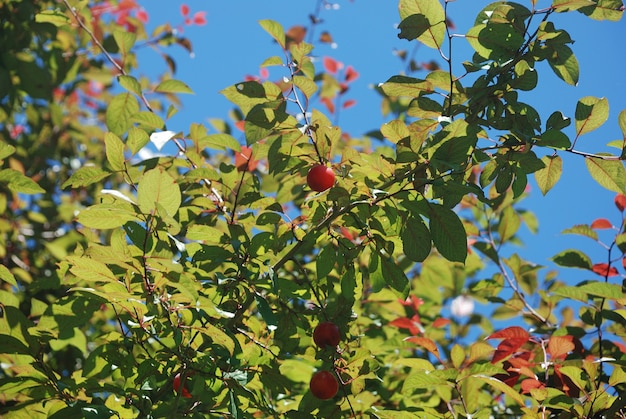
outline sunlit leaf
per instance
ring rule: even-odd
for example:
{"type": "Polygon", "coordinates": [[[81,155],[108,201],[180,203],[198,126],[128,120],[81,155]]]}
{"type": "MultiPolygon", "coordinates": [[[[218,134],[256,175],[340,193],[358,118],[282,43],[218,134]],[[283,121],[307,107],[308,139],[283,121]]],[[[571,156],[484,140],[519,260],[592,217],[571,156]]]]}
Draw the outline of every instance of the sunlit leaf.
{"type": "Polygon", "coordinates": [[[410,40],[417,39],[425,45],[432,48],[437,49],[442,46],[446,30],[444,9],[439,0],[400,0],[398,8],[399,10],[401,21],[399,25],[401,32],[398,36],[401,38],[410,40]]]}
{"type": "Polygon", "coordinates": [[[99,182],[104,179],[111,175],[111,173],[102,169],[98,167],[90,166],[83,166],[74,172],[71,177],[64,182],[61,186],[63,188],[69,187],[76,188],[87,186],[91,184],[99,182]]]}
{"type": "Polygon", "coordinates": [[[626,169],[623,162],[618,160],[608,160],[600,158],[595,158],[591,157],[585,159],[586,166],[593,179],[600,185],[609,190],[619,193],[623,193],[626,189],[626,169]]]}
{"type": "Polygon", "coordinates": [[[562,173],[562,160],[560,156],[556,155],[545,156],[541,159],[545,166],[534,173],[535,179],[543,195],[546,195],[556,184],[560,178],[562,173]]]}
{"type": "Polygon", "coordinates": [[[170,79],[162,82],[155,88],[155,92],[164,93],[181,93],[194,94],[193,90],[187,85],[181,81],[172,79],[170,79]]]}
{"type": "Polygon", "coordinates": [[[175,215],[181,203],[181,193],[180,188],[175,180],[161,167],[145,172],[143,177],[139,183],[137,195],[139,207],[146,214],[154,213],[157,203],[161,205],[167,212],[171,216],[175,215]]]}
{"type": "Polygon", "coordinates": [[[598,128],[605,123],[608,118],[609,112],[609,106],[607,98],[599,98],[588,96],[579,100],[576,107],[575,116],[575,123],[577,135],[579,136],[592,131],[598,128]]]}

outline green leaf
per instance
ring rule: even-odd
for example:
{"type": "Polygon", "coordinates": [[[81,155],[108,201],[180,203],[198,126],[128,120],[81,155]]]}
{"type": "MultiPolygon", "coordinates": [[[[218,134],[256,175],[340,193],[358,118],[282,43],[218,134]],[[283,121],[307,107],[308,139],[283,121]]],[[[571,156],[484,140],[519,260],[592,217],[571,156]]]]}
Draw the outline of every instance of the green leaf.
{"type": "Polygon", "coordinates": [[[52,10],[46,10],[42,12],[35,15],[35,21],[38,23],[50,23],[58,27],[67,25],[70,21],[69,17],[66,14],[52,10]]]}
{"type": "Polygon", "coordinates": [[[283,28],[281,24],[275,21],[271,20],[260,20],[259,23],[264,30],[277,41],[280,46],[284,49],[286,48],[285,33],[283,28]]]}
{"type": "Polygon", "coordinates": [[[375,249],[372,249],[369,260],[368,268],[369,276],[369,282],[373,293],[379,292],[386,286],[386,282],[382,271],[381,264],[381,257],[375,249]]]}
{"type": "Polygon", "coordinates": [[[70,272],[80,279],[92,283],[110,283],[108,282],[116,283],[118,280],[114,273],[103,263],[87,257],[67,256],[66,261],[71,264],[70,272]]]}
{"type": "Polygon", "coordinates": [[[122,87],[128,91],[137,95],[141,96],[142,92],[140,84],[135,77],[123,75],[118,76],[118,81],[122,87]]]}
{"type": "Polygon", "coordinates": [[[618,123],[622,132],[622,136],[626,139],[626,108],[619,113],[618,118],[618,123]]]}
{"type": "Polygon", "coordinates": [[[128,92],[117,95],[112,99],[107,108],[105,117],[107,128],[116,135],[121,136],[132,126],[131,118],[139,111],[139,104],[135,97],[130,93],[128,92]]]}
{"type": "Polygon", "coordinates": [[[583,285],[579,285],[578,288],[582,291],[588,294],[594,295],[600,297],[616,300],[624,298],[624,294],[621,285],[605,283],[606,282],[591,282],[583,285]]]}
{"type": "Polygon", "coordinates": [[[579,136],[592,131],[598,128],[605,123],[609,115],[609,106],[607,98],[599,98],[588,96],[579,100],[576,107],[575,116],[575,123],[577,136],[579,136]]]}
{"type": "Polygon", "coordinates": [[[132,209],[132,205],[125,203],[115,203],[113,204],[97,204],[79,212],[77,217],[77,221],[87,227],[98,229],[110,229],[120,227],[129,221],[139,221],[136,214],[132,209]]]}
{"type": "Polygon", "coordinates": [[[333,246],[324,246],[320,251],[316,258],[316,268],[317,278],[321,279],[327,276],[334,268],[337,261],[337,252],[333,246]]]}
{"type": "Polygon", "coordinates": [[[13,274],[9,270],[6,266],[2,265],[0,265],[0,279],[14,286],[18,285],[16,280],[13,274]]]}
{"type": "Polygon", "coordinates": [[[303,76],[294,76],[293,80],[293,84],[299,88],[303,92],[305,96],[309,99],[313,96],[318,89],[317,84],[311,79],[307,77],[303,76]]]}
{"type": "Polygon", "coordinates": [[[16,148],[11,145],[8,144],[1,140],[0,141],[0,160],[2,160],[11,155],[15,153],[16,149],[16,148]]]}
{"type": "Polygon", "coordinates": [[[534,89],[537,85],[538,79],[537,71],[529,65],[527,61],[521,59],[515,66],[514,71],[515,77],[510,83],[511,87],[521,90],[525,91],[529,91],[534,89]]]}
{"type": "Polygon", "coordinates": [[[380,130],[383,136],[393,143],[396,143],[401,140],[411,135],[408,128],[404,122],[396,119],[382,125],[380,130]]]}
{"type": "Polygon", "coordinates": [[[115,30],[113,34],[115,41],[118,46],[121,56],[126,56],[131,50],[136,40],[136,35],[132,32],[120,30],[115,30]]]}
{"type": "Polygon", "coordinates": [[[494,377],[483,375],[474,375],[472,376],[484,382],[495,389],[500,391],[511,398],[521,406],[524,406],[525,404],[523,396],[511,387],[505,383],[494,377]]]}
{"type": "Polygon", "coordinates": [[[187,85],[181,81],[172,79],[170,79],[162,82],[155,88],[155,92],[166,93],[181,93],[194,94],[193,90],[187,85]]]}
{"type": "Polygon", "coordinates": [[[255,298],[259,312],[260,313],[268,328],[271,332],[277,328],[278,322],[277,318],[275,314],[268,303],[266,299],[256,293],[255,298]]]}
{"type": "Polygon", "coordinates": [[[442,46],[446,31],[445,16],[445,12],[439,0],[400,0],[398,8],[401,20],[399,27],[401,31],[398,37],[402,39],[412,40],[417,39],[425,45],[434,49],[438,49],[442,46]]]}
{"type": "Polygon", "coordinates": [[[622,161],[618,160],[607,160],[599,158],[587,157],[585,161],[588,170],[594,180],[599,184],[608,190],[623,194],[626,189],[626,170],[622,161]]]}
{"type": "Polygon", "coordinates": [[[588,225],[576,225],[568,229],[563,230],[560,234],[575,234],[584,236],[592,239],[593,240],[598,240],[598,236],[597,232],[588,225]]]}
{"type": "Polygon", "coordinates": [[[567,149],[571,147],[571,143],[568,137],[562,131],[554,129],[549,129],[542,134],[538,142],[538,145],[552,148],[557,149],[563,150],[567,149]]]}
{"type": "Polygon", "coordinates": [[[546,131],[555,130],[561,130],[567,127],[571,124],[571,118],[564,116],[561,111],[556,111],[551,114],[546,123],[546,131]]]}
{"type": "Polygon", "coordinates": [[[432,93],[434,90],[432,83],[429,81],[419,79],[406,76],[397,75],[392,77],[380,86],[384,93],[392,97],[409,97],[414,98],[419,96],[424,93],[432,93]]]}
{"type": "Polygon", "coordinates": [[[0,184],[5,184],[12,192],[27,194],[36,194],[43,193],[46,191],[34,181],[17,170],[11,169],[0,170],[0,184]]]}
{"type": "Polygon", "coordinates": [[[420,262],[424,261],[431,251],[432,245],[432,241],[430,232],[421,217],[417,216],[409,216],[400,236],[403,244],[404,254],[411,260],[415,262],[420,262]]]}
{"type": "Polygon", "coordinates": [[[545,195],[553,188],[560,178],[562,173],[562,161],[561,157],[557,155],[545,156],[541,159],[545,166],[534,173],[535,179],[543,195],[545,195]]]}
{"type": "Polygon", "coordinates": [[[105,140],[105,150],[108,161],[114,171],[122,171],[125,169],[124,144],[120,138],[116,135],[110,132],[106,132],[104,140],[105,140]]]}
{"type": "Polygon", "coordinates": [[[595,2],[590,0],[553,0],[552,5],[553,9],[557,12],[561,13],[570,11],[577,10],[583,7],[595,5],[595,2]]]}
{"type": "Polygon", "coordinates": [[[148,133],[144,130],[136,127],[131,127],[128,132],[128,136],[126,141],[126,145],[127,145],[131,153],[134,155],[144,147],[149,141],[149,137],[148,133]]]}
{"type": "Polygon", "coordinates": [[[623,15],[623,4],[622,0],[598,0],[593,2],[593,6],[581,8],[578,11],[595,20],[600,20],[619,21],[623,15]]]}
{"type": "Polygon", "coordinates": [[[515,235],[519,228],[521,224],[521,220],[519,216],[515,210],[512,206],[508,206],[501,212],[500,219],[498,226],[498,233],[500,237],[501,242],[506,242],[515,235]]]}
{"type": "Polygon", "coordinates": [[[201,149],[205,148],[209,148],[217,150],[226,150],[241,151],[241,145],[235,138],[228,134],[221,134],[213,134],[203,137],[198,140],[198,145],[201,149]]]}
{"type": "Polygon", "coordinates": [[[137,195],[139,207],[144,214],[149,214],[154,213],[157,208],[157,203],[161,205],[167,212],[168,216],[174,216],[181,204],[181,193],[180,188],[173,177],[165,171],[161,166],[157,168],[147,171],[139,183],[137,195]]]}
{"type": "Polygon", "coordinates": [[[133,115],[130,120],[138,124],[143,128],[151,130],[159,130],[164,129],[165,123],[161,117],[152,112],[146,111],[141,111],[133,115]]]}
{"type": "Polygon", "coordinates": [[[577,85],[579,77],[579,66],[578,61],[570,48],[563,44],[550,45],[551,50],[547,58],[549,64],[554,73],[568,84],[573,85],[577,85]]]}
{"type": "Polygon", "coordinates": [[[486,24],[480,24],[471,28],[466,35],[467,40],[475,51],[482,57],[498,61],[507,60],[513,58],[524,42],[523,36],[518,32],[514,26],[509,23],[495,23],[489,22],[486,24]]]}
{"type": "Polygon", "coordinates": [[[592,263],[589,257],[584,253],[578,250],[570,249],[561,252],[553,257],[552,260],[557,264],[561,266],[568,267],[573,267],[591,270],[592,266],[592,263]]]}
{"type": "Polygon", "coordinates": [[[451,261],[460,262],[464,263],[467,256],[467,237],[465,229],[457,214],[452,210],[437,204],[429,204],[430,211],[429,218],[430,219],[429,226],[433,243],[442,256],[451,261]]]}
{"type": "Polygon", "coordinates": [[[70,178],[64,182],[61,186],[63,189],[69,186],[73,188],[78,188],[90,185],[91,184],[96,183],[106,178],[112,174],[98,167],[92,166],[83,166],[74,172],[70,178]]]}

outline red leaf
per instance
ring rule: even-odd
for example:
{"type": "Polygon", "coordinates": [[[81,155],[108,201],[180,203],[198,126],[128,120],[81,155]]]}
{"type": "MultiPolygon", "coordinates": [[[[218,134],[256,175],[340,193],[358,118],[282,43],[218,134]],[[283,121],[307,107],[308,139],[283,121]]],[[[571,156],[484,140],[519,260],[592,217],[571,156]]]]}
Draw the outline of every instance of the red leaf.
{"type": "Polygon", "coordinates": [[[530,339],[529,333],[523,328],[516,326],[512,326],[492,334],[486,339],[504,339],[498,346],[492,358],[492,363],[495,363],[513,354],[530,339]]]}
{"type": "Polygon", "coordinates": [[[521,384],[522,393],[526,394],[531,392],[530,391],[530,390],[535,389],[545,388],[545,384],[536,379],[530,378],[529,378],[522,381],[521,384]]]}
{"type": "Polygon", "coordinates": [[[356,100],[352,99],[345,101],[342,106],[344,108],[342,109],[347,109],[355,105],[356,104],[356,100]]]}
{"type": "Polygon", "coordinates": [[[200,12],[196,12],[193,17],[193,22],[197,25],[201,26],[206,24],[207,23],[206,16],[206,11],[198,11],[200,12]]]}
{"type": "Polygon", "coordinates": [[[528,341],[528,339],[520,338],[512,338],[510,339],[506,339],[501,342],[494,353],[492,360],[492,363],[495,363],[512,355],[528,341]]]}
{"type": "Polygon", "coordinates": [[[626,207],[626,195],[621,194],[617,194],[619,195],[616,195],[614,201],[616,206],[619,210],[623,212],[626,207]]]}
{"type": "Polygon", "coordinates": [[[355,80],[359,77],[359,73],[351,66],[348,66],[346,69],[345,76],[345,80],[348,84],[349,83],[355,80]]]}
{"type": "Polygon", "coordinates": [[[591,228],[596,229],[609,229],[613,227],[610,221],[604,218],[601,218],[594,220],[591,225],[591,228]]]}
{"type": "Polygon", "coordinates": [[[558,359],[563,360],[567,357],[568,353],[572,352],[576,348],[572,336],[552,336],[548,342],[547,353],[551,355],[554,361],[558,359]]]}
{"type": "Polygon", "coordinates": [[[137,19],[143,23],[147,23],[149,18],[148,15],[148,14],[145,10],[141,9],[142,10],[138,10],[136,14],[137,19]]]}
{"type": "Polygon", "coordinates": [[[424,301],[420,298],[414,295],[410,295],[404,300],[400,300],[400,302],[403,306],[407,306],[412,307],[417,313],[417,311],[422,304],[424,304],[424,301]]]}
{"type": "Polygon", "coordinates": [[[617,276],[618,272],[616,268],[612,267],[611,267],[606,263],[597,263],[592,266],[592,271],[597,274],[604,277],[610,277],[617,276]]]}
{"type": "Polygon", "coordinates": [[[432,324],[433,327],[440,328],[450,323],[450,321],[449,319],[443,318],[439,317],[441,318],[437,318],[432,324]]]}
{"type": "Polygon", "coordinates": [[[332,74],[336,74],[339,69],[343,68],[343,63],[334,59],[330,57],[327,56],[323,58],[323,63],[324,69],[328,72],[332,74]]]}
{"type": "Polygon", "coordinates": [[[186,4],[182,4],[180,10],[183,17],[187,17],[190,11],[190,8],[186,4]]]}
{"type": "Polygon", "coordinates": [[[622,265],[625,270],[626,270],[626,258],[625,256],[622,260],[622,265]]]}
{"type": "Polygon", "coordinates": [[[423,327],[421,324],[419,316],[416,314],[410,319],[406,317],[395,319],[388,324],[401,328],[406,329],[413,335],[417,335],[423,332],[423,327]]]}
{"type": "Polygon", "coordinates": [[[335,106],[331,99],[327,97],[325,97],[321,99],[321,101],[327,108],[328,110],[332,115],[335,111],[335,106]]]}
{"type": "Polygon", "coordinates": [[[485,339],[511,339],[511,338],[528,340],[530,337],[529,333],[521,327],[517,326],[513,326],[506,328],[499,331],[495,332],[485,339]]]}
{"type": "Polygon", "coordinates": [[[446,25],[448,28],[453,30],[457,28],[456,27],[452,20],[448,18],[446,18],[446,25]]]}
{"type": "Polygon", "coordinates": [[[241,151],[235,154],[235,165],[240,172],[247,171],[254,171],[258,164],[258,160],[255,160],[252,156],[252,148],[247,146],[242,146],[241,151]]]}

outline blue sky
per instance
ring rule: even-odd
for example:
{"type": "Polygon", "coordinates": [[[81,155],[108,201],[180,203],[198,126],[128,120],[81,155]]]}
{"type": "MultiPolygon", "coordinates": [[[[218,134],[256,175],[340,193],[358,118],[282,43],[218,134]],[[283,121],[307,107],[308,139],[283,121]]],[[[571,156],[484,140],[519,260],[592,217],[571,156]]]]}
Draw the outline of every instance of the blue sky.
{"type": "MultiPolygon", "coordinates": [[[[201,10],[207,12],[207,26],[184,27],[184,33],[193,43],[195,56],[191,57],[181,48],[169,49],[178,64],[177,78],[187,83],[197,94],[181,96],[184,106],[168,124],[168,130],[187,131],[192,122],[207,122],[209,118],[226,118],[232,105],[219,94],[220,90],[242,80],[244,76],[258,74],[260,64],[270,55],[280,55],[279,49],[257,23],[260,19],[273,19],[287,27],[308,23],[308,15],[314,12],[318,0],[237,0],[214,2],[191,0],[184,2],[165,0],[139,1],[150,14],[149,29],[167,21],[175,25],[182,21],[180,5],[186,3],[193,13],[201,10]]],[[[606,142],[623,138],[616,119],[620,111],[626,108],[625,54],[623,42],[626,38],[626,22],[597,22],[575,12],[552,15],[556,28],[568,31],[575,42],[572,48],[580,64],[580,81],[577,87],[567,85],[553,74],[547,63],[538,63],[539,87],[519,98],[539,110],[543,123],[555,109],[573,117],[577,100],[585,96],[607,97],[610,107],[609,120],[603,127],[582,137],[577,144],[578,149],[590,152],[617,152],[606,147],[606,142]]],[[[324,22],[316,30],[317,35],[324,30],[329,30],[338,46],[335,50],[326,44],[316,48],[313,53],[320,57],[327,55],[354,67],[361,77],[352,84],[348,96],[357,100],[357,105],[341,113],[339,126],[354,136],[359,136],[387,122],[381,117],[379,97],[370,87],[402,72],[403,64],[392,52],[398,49],[412,50],[415,44],[397,38],[399,20],[396,0],[336,0],[339,9],[324,10],[321,15],[324,22]]],[[[559,251],[572,247],[585,249],[594,262],[605,262],[606,252],[588,239],[558,234],[575,224],[590,223],[596,218],[604,217],[618,223],[621,217],[612,202],[615,194],[597,185],[588,174],[582,157],[560,153],[564,160],[564,174],[559,183],[544,198],[532,181],[532,194],[522,205],[537,214],[540,223],[538,235],[523,234],[525,246],[516,250],[522,257],[540,264],[550,264],[548,259],[559,251]]],[[[449,15],[456,27],[454,32],[463,34],[472,27],[476,14],[490,1],[472,0],[457,0],[448,4],[449,15]]],[[[462,74],[461,61],[471,60],[472,50],[464,39],[455,37],[453,47],[456,75],[462,74]]],[[[154,74],[164,68],[163,60],[156,54],[148,50],[140,56],[140,73],[154,74]]],[[[423,46],[416,51],[416,60],[423,63],[434,59],[443,64],[438,52],[423,46]]],[[[560,278],[569,282],[594,278],[589,274],[569,270],[560,278]]],[[[269,79],[278,79],[283,73],[272,67],[269,79]]],[[[537,9],[549,6],[552,1],[538,0],[537,9]]],[[[530,7],[530,0],[519,0],[521,4],[530,7]]],[[[573,139],[572,125],[565,132],[573,139]]],[[[416,73],[418,78],[426,73],[416,73]]]]}

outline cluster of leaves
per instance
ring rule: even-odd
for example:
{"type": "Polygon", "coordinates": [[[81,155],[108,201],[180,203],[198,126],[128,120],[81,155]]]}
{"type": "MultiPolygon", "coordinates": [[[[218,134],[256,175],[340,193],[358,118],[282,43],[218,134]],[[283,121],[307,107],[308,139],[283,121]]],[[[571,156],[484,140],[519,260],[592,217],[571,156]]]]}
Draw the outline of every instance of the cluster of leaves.
{"type": "MultiPolygon", "coordinates": [[[[352,137],[337,126],[337,110],[352,105],[342,96],[359,73],[331,58],[316,62],[312,45],[271,19],[259,22],[278,51],[261,64],[284,72],[280,82],[250,78],[221,91],[236,106],[234,126],[242,129],[246,144],[240,144],[228,122],[213,120],[211,128],[195,122],[186,130],[166,131],[166,122],[179,108],[177,96],[192,90],[173,76],[177,65],[163,49],[177,44],[191,51],[191,43],[166,24],[146,33],[147,13],[132,1],[74,2],[0,0],[5,53],[0,58],[0,147],[1,277],[0,349],[0,412],[8,417],[177,417],[334,417],[369,414],[373,417],[583,417],[624,415],[626,301],[621,283],[626,265],[624,141],[615,142],[617,155],[583,153],[574,148],[579,137],[596,129],[609,118],[605,99],[585,97],[576,105],[573,140],[565,133],[572,120],[555,110],[543,124],[536,109],[518,100],[518,92],[535,89],[542,60],[566,83],[576,84],[579,68],[567,33],[548,20],[553,13],[577,11],[596,19],[620,20],[624,7],[616,0],[555,1],[546,10],[500,1],[483,8],[464,38],[476,50],[463,75],[452,75],[450,53],[454,40],[446,3],[435,0],[399,0],[400,36],[438,50],[449,71],[435,68],[423,79],[397,74],[378,87],[385,113],[394,117],[361,139],[352,137]],[[607,260],[595,263],[580,250],[569,249],[553,257],[558,266],[584,268],[594,278],[573,286],[518,255],[505,255],[506,244],[516,243],[522,222],[534,230],[535,216],[519,207],[531,174],[546,194],[560,178],[562,153],[580,154],[597,183],[616,192],[617,223],[602,219],[566,231],[590,238],[606,249],[607,260]],[[163,56],[169,70],[157,81],[138,76],[137,49],[150,44],[163,56]],[[307,387],[315,369],[332,370],[341,382],[339,394],[329,402],[316,399],[307,387]],[[304,180],[310,167],[321,162],[332,166],[339,180],[328,192],[311,193],[304,180]],[[319,322],[337,323],[343,337],[338,350],[313,346],[312,331],[319,322]],[[173,145],[172,155],[145,156],[148,143],[173,145]],[[490,316],[458,308],[475,301],[495,307],[490,316]],[[491,319],[515,319],[520,324],[495,331],[491,319]],[[336,116],[333,123],[314,103],[336,116]],[[599,239],[611,231],[608,243],[599,239]]],[[[189,23],[204,24],[204,15],[180,10],[189,23]]],[[[626,139],[626,110],[617,119],[626,139]]]]}

